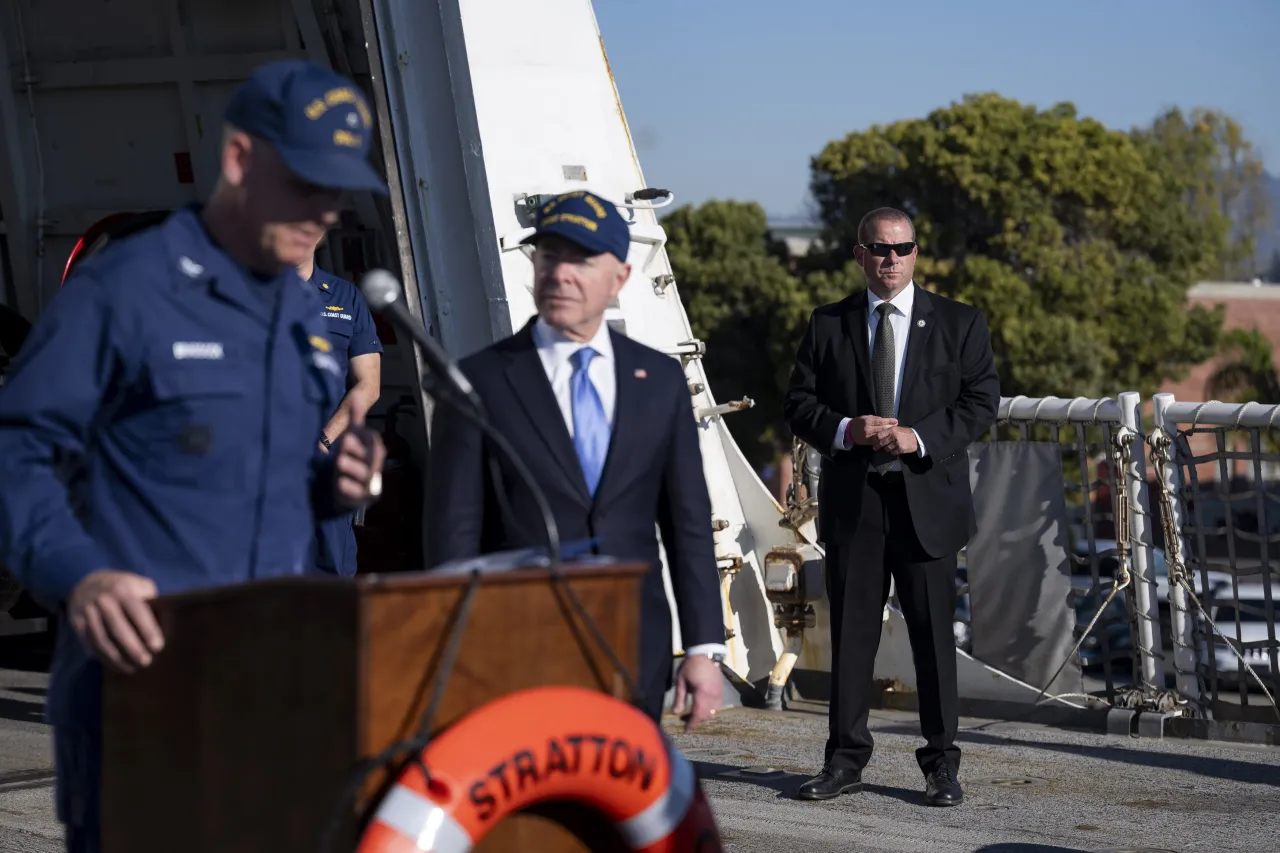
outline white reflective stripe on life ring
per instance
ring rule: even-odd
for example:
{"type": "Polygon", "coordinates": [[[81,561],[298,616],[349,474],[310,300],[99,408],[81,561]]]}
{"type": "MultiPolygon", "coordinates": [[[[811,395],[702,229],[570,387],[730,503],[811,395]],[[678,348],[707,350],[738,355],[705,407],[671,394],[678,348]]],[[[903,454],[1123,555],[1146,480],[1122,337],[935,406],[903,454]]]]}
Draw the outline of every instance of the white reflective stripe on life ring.
{"type": "Polygon", "coordinates": [[[674,746],[668,738],[665,743],[670,769],[670,782],[664,794],[643,811],[617,825],[618,830],[633,850],[641,850],[671,834],[683,821],[694,798],[697,781],[693,766],[674,746]]]}
{"type": "Polygon", "coordinates": [[[401,785],[395,785],[382,801],[374,819],[415,840],[417,849],[434,853],[468,853],[473,845],[471,838],[446,810],[417,793],[401,785]]]}

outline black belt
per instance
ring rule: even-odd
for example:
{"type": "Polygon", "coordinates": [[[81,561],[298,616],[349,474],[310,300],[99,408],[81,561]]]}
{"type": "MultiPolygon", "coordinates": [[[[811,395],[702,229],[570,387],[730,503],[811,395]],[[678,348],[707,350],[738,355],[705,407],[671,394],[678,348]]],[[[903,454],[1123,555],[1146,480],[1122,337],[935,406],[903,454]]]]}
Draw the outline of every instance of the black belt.
{"type": "Polygon", "coordinates": [[[902,470],[889,471],[882,474],[874,471],[869,470],[867,477],[869,483],[891,485],[898,484],[902,484],[906,481],[902,470]]]}

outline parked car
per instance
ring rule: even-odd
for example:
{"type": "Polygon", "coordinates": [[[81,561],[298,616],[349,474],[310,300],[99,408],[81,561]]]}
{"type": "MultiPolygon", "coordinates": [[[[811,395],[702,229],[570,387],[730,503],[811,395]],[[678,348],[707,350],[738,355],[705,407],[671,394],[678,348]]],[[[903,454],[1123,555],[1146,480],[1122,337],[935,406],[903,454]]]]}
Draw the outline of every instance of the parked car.
{"type": "Polygon", "coordinates": [[[1106,659],[1111,658],[1113,668],[1129,672],[1132,668],[1133,649],[1131,623],[1125,599],[1122,595],[1114,596],[1099,615],[1099,609],[1111,591],[1105,588],[1094,591],[1087,585],[1083,587],[1074,587],[1068,601],[1074,610],[1076,622],[1073,636],[1077,642],[1089,627],[1091,621],[1097,616],[1093,629],[1079,646],[1079,653],[1082,669],[1093,670],[1102,668],[1106,659]]]}
{"type": "MultiPolygon", "coordinates": [[[[1170,611],[1168,600],[1169,590],[1169,579],[1167,558],[1163,549],[1153,548],[1152,556],[1161,633],[1162,647],[1166,650],[1172,650],[1172,639],[1170,611]]],[[[1098,539],[1094,542],[1097,558],[1099,586],[1105,596],[1116,576],[1119,564],[1119,554],[1116,541],[1108,539],[1098,539]]],[[[1071,583],[1074,590],[1088,591],[1093,588],[1093,573],[1087,539],[1077,539],[1072,549],[1073,567],[1071,583]]],[[[1210,571],[1207,575],[1207,586],[1200,572],[1193,572],[1190,585],[1197,597],[1203,600],[1207,598],[1204,592],[1206,588],[1212,593],[1223,588],[1230,588],[1232,577],[1228,572],[1210,571]]],[[[1127,591],[1123,594],[1125,602],[1129,600],[1127,591]]],[[[1139,582],[1135,575],[1133,583],[1139,582]]]]}
{"type": "MultiPolygon", "coordinates": [[[[1275,690],[1272,667],[1272,651],[1280,652],[1274,645],[1280,642],[1276,630],[1268,630],[1266,590],[1261,582],[1240,583],[1234,592],[1230,586],[1217,590],[1212,598],[1206,602],[1206,609],[1221,632],[1221,637],[1207,624],[1203,626],[1201,645],[1201,660],[1210,661],[1204,645],[1212,643],[1212,667],[1220,681],[1232,688],[1243,680],[1250,691],[1259,691],[1257,681],[1245,670],[1233,648],[1238,651],[1255,673],[1275,690]]],[[[1272,619],[1280,615],[1280,582],[1272,582],[1272,619]]]]}
{"type": "MultiPolygon", "coordinates": [[[[1119,556],[1117,542],[1111,539],[1096,539],[1094,543],[1097,556],[1099,580],[1109,582],[1114,579],[1119,565],[1119,556]]],[[[1072,573],[1074,585],[1079,582],[1074,579],[1082,577],[1082,583],[1093,577],[1087,540],[1078,538],[1073,547],[1073,558],[1075,563],[1072,573]]],[[[1167,601],[1169,581],[1167,557],[1163,549],[1153,548],[1153,565],[1158,597],[1163,602],[1167,601]]],[[[1208,588],[1212,590],[1223,584],[1230,584],[1231,577],[1229,573],[1210,571],[1208,575],[1208,588]]],[[[1198,596],[1204,583],[1199,572],[1193,572],[1192,587],[1198,596]]]]}

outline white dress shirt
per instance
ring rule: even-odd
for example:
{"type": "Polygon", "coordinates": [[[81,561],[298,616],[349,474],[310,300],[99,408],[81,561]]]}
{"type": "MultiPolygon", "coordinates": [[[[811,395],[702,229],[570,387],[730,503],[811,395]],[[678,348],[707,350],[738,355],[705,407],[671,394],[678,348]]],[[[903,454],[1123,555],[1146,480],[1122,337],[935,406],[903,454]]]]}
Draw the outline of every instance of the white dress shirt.
{"type": "MultiPolygon", "coordinates": [[[[893,417],[897,418],[901,397],[904,365],[908,339],[912,329],[912,316],[916,287],[912,281],[889,301],[888,320],[893,331],[895,355],[895,379],[893,417]]],[[[868,353],[874,358],[875,341],[880,315],[877,306],[885,301],[868,289],[867,333],[868,337],[868,353]]],[[[845,441],[847,426],[851,418],[841,419],[832,447],[833,452],[852,449],[845,441]]],[[[925,448],[917,432],[912,429],[918,445],[916,453],[922,458],[926,455],[925,448]]],[[[888,471],[901,471],[901,463],[895,459],[888,471]]]]}
{"type": "MultiPolygon", "coordinates": [[[[587,368],[588,376],[600,398],[608,425],[612,427],[616,405],[617,383],[615,360],[610,331],[606,323],[602,323],[590,341],[584,343],[572,340],[539,318],[535,323],[532,331],[534,342],[570,436],[574,436],[571,381],[573,370],[571,358],[579,349],[590,346],[597,353],[587,368]]],[[[686,655],[707,654],[728,654],[725,644],[699,644],[686,649],[686,655]]]]}
{"type": "Polygon", "coordinates": [[[600,398],[608,425],[612,428],[616,401],[616,372],[611,337],[607,324],[603,323],[590,341],[584,343],[571,340],[539,317],[533,328],[534,342],[570,435],[574,436],[571,381],[573,370],[571,358],[580,348],[591,347],[597,353],[587,368],[588,376],[600,398]]]}

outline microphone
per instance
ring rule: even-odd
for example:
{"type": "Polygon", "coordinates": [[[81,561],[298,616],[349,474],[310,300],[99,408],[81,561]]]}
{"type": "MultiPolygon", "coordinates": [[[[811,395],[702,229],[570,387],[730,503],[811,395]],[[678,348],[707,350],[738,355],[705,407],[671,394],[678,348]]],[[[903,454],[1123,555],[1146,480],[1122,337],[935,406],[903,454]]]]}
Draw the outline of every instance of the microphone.
{"type": "Polygon", "coordinates": [[[387,316],[419,345],[432,372],[439,376],[447,378],[478,411],[481,407],[481,401],[465,376],[418,320],[404,306],[402,298],[403,291],[401,285],[393,274],[383,269],[372,269],[361,278],[360,289],[372,311],[387,316]]]}
{"type": "MultiPolygon", "coordinates": [[[[561,549],[558,529],[550,505],[535,478],[504,436],[490,424],[481,399],[462,372],[434,339],[427,334],[423,325],[405,309],[402,298],[403,290],[395,275],[384,269],[372,269],[361,278],[360,289],[372,311],[386,315],[421,347],[433,377],[447,377],[447,382],[435,382],[432,377],[422,377],[423,390],[448,407],[480,431],[510,463],[532,494],[542,517],[546,532],[549,565],[553,572],[559,571],[561,549]]],[[[486,460],[501,512],[517,527],[521,526],[506,499],[497,457],[490,455],[486,460]]]]}

